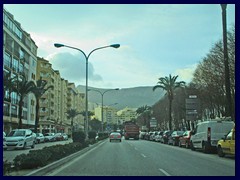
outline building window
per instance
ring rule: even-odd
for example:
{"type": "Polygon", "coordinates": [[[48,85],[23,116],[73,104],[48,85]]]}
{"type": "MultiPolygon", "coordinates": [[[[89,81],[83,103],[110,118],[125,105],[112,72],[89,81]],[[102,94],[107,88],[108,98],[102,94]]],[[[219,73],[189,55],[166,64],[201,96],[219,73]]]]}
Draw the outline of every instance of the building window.
{"type": "Polygon", "coordinates": [[[10,54],[9,54],[5,52],[4,55],[4,65],[10,68],[11,68],[11,58],[10,54]]]}

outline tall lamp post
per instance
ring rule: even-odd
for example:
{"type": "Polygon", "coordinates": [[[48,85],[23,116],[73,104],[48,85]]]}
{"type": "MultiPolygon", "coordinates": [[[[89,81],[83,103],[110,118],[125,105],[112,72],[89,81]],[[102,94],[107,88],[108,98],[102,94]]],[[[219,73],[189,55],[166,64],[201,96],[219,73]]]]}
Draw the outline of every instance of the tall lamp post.
{"type": "Polygon", "coordinates": [[[101,126],[102,130],[103,133],[103,97],[105,93],[111,91],[115,90],[119,90],[119,88],[114,88],[116,89],[110,89],[103,92],[102,92],[98,90],[92,89],[88,89],[88,91],[94,91],[100,93],[102,98],[101,114],[102,124],[102,128],[101,126]]]}
{"type": "Polygon", "coordinates": [[[77,50],[81,52],[84,56],[86,60],[86,87],[85,94],[86,92],[85,105],[85,129],[86,139],[88,139],[88,60],[90,56],[94,51],[110,47],[117,48],[121,47],[120,46],[120,44],[114,44],[110,45],[97,48],[93,49],[87,56],[82,50],[78,48],[69,46],[67,45],[56,43],[54,45],[56,48],[65,47],[77,50]]]}
{"type": "Polygon", "coordinates": [[[228,57],[227,40],[227,33],[226,12],[227,4],[221,4],[222,12],[222,16],[223,34],[223,39],[224,53],[224,57],[225,75],[225,79],[226,97],[226,116],[231,116],[231,118],[234,118],[232,112],[231,94],[230,87],[230,79],[229,68],[228,57]]]}

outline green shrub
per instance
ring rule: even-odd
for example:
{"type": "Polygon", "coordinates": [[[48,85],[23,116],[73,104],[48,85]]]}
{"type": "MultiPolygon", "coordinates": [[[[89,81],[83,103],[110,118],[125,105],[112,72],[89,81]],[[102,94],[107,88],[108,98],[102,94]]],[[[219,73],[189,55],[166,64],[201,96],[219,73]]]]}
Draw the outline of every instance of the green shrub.
{"type": "Polygon", "coordinates": [[[69,144],[61,145],[57,145],[46,147],[42,148],[44,149],[36,150],[30,150],[28,154],[23,154],[16,156],[16,158],[12,161],[14,161],[14,165],[16,169],[31,169],[39,167],[42,167],[50,163],[60,159],[76,152],[84,148],[85,146],[80,143],[71,143],[69,144]]]}
{"type": "Polygon", "coordinates": [[[95,132],[97,131],[89,131],[88,134],[88,138],[91,139],[95,139],[97,133],[95,132]]]}
{"type": "Polygon", "coordinates": [[[6,160],[4,161],[3,162],[3,175],[8,175],[11,171],[11,166],[12,164],[6,160]]]}
{"type": "Polygon", "coordinates": [[[75,131],[75,133],[74,131],[72,135],[74,136],[72,138],[73,142],[78,142],[84,144],[85,142],[86,135],[85,134],[83,131],[75,131]]]}

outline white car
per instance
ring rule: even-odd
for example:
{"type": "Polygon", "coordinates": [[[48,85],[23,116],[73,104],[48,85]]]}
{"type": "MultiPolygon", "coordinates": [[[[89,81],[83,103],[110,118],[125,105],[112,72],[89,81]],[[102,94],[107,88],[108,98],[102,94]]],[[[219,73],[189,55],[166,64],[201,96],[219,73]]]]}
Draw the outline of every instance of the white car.
{"type": "Polygon", "coordinates": [[[45,138],[43,134],[41,133],[36,133],[36,137],[37,143],[44,143],[45,142],[45,138]]]}
{"type": "Polygon", "coordinates": [[[14,129],[16,130],[12,130],[6,137],[6,143],[7,149],[25,149],[27,147],[35,148],[35,137],[33,135],[32,131],[29,129],[14,129]]]}

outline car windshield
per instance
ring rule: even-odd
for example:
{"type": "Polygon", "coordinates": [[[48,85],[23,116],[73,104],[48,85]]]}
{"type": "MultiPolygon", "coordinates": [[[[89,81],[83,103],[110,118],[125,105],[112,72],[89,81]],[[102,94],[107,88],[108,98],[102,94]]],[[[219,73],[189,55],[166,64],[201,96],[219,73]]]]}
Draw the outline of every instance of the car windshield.
{"type": "Polygon", "coordinates": [[[14,137],[21,136],[25,136],[25,131],[11,131],[8,135],[8,137],[14,137]]]}

